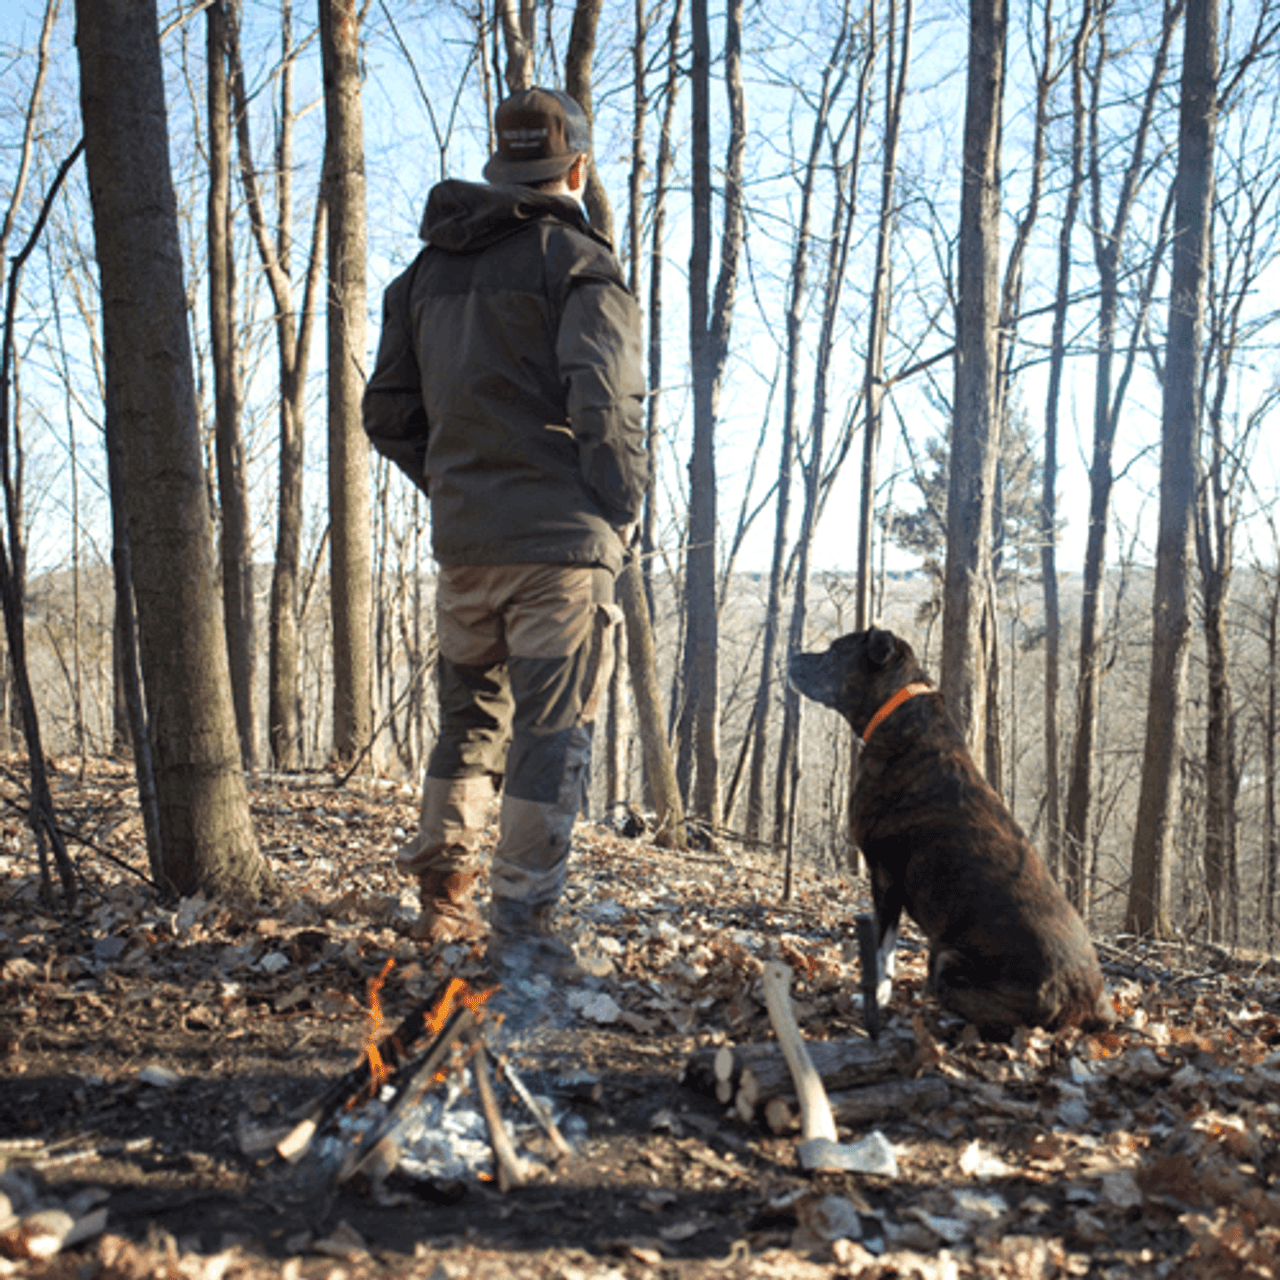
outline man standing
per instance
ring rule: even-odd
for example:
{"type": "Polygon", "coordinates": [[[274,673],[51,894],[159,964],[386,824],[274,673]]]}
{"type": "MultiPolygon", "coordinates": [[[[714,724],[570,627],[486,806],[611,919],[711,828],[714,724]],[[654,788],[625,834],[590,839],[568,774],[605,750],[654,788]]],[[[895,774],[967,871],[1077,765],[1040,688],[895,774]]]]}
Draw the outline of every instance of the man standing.
{"type": "Polygon", "coordinates": [[[491,864],[490,959],[494,965],[563,976],[576,970],[572,949],[551,932],[551,913],[565,886],[571,831],[588,781],[592,724],[613,662],[613,580],[623,561],[625,529],[637,519],[649,475],[641,419],[643,389],[639,313],[608,242],[589,227],[581,206],[590,154],[590,127],[579,105],[565,93],[534,87],[503,100],[495,115],[497,150],[483,171],[489,185],[447,180],[430,191],[420,233],[427,246],[386,292],[380,348],[364,401],[364,425],[372,443],[429,494],[434,555],[439,565],[436,600],[440,726],[424,780],[419,832],[397,857],[402,870],[418,877],[422,912],[414,933],[429,942],[480,938],[485,928],[473,900],[485,810],[497,787],[502,791],[499,840],[491,864]]]}

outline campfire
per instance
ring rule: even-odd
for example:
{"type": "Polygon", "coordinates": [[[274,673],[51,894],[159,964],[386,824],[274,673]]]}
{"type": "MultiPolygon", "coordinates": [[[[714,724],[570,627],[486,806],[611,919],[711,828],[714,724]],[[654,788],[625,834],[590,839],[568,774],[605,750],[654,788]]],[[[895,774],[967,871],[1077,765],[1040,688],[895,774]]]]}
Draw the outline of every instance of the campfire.
{"type": "Polygon", "coordinates": [[[503,1192],[527,1182],[531,1172],[516,1151],[493,1086],[495,1070],[546,1137],[558,1157],[571,1151],[548,1107],[529,1090],[505,1054],[493,1049],[502,1018],[485,1007],[496,989],[477,991],[460,978],[449,978],[431,998],[414,1007],[394,1029],[387,1029],[381,1006],[381,991],[395,961],[389,960],[369,986],[366,1040],[358,1063],[293,1116],[294,1126],[274,1145],[277,1155],[294,1164],[322,1145],[335,1165],[333,1183],[340,1186],[362,1175],[376,1191],[399,1165],[412,1175],[447,1176],[477,1162],[456,1157],[468,1145],[467,1122],[455,1126],[453,1150],[440,1159],[440,1135],[447,1110],[465,1089],[470,1075],[493,1162],[497,1187],[503,1192]]]}
{"type": "MultiPolygon", "coordinates": [[[[496,1050],[503,1018],[487,1004],[497,989],[474,990],[461,978],[451,978],[392,1029],[386,1027],[380,994],[394,963],[390,959],[369,986],[365,1043],[356,1064],[292,1117],[293,1125],[273,1146],[278,1157],[295,1164],[310,1153],[328,1185],[340,1187],[362,1177],[375,1197],[384,1197],[386,1179],[398,1168],[412,1178],[440,1183],[491,1177],[502,1193],[531,1180],[532,1165],[518,1154],[495,1091],[495,1074],[508,1087],[512,1103],[527,1113],[559,1158],[571,1152],[547,1104],[531,1092],[505,1053],[496,1050]],[[493,1175],[481,1170],[492,1159],[493,1175]]],[[[797,1025],[789,994],[791,969],[776,960],[764,966],[762,985],[777,1044],[704,1050],[687,1064],[690,1084],[706,1075],[716,1096],[749,1123],[759,1113],[776,1132],[787,1132],[794,1122],[789,1090],[799,1106],[799,1164],[807,1170],[836,1169],[895,1175],[892,1151],[878,1132],[852,1147],[838,1142],[833,1109],[895,1113],[937,1103],[947,1090],[938,1080],[885,1082],[901,1073],[907,1051],[900,1036],[814,1044],[824,1066],[817,1067],[797,1025]],[[860,1090],[829,1099],[823,1084],[824,1071],[835,1082],[863,1085],[860,1090]]]]}

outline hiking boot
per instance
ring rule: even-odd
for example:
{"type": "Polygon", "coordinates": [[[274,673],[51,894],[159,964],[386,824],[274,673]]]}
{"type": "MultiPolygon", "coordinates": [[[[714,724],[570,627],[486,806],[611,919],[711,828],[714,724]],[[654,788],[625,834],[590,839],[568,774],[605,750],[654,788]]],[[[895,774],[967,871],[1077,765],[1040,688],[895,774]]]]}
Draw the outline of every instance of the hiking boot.
{"type": "Polygon", "coordinates": [[[556,980],[572,982],[586,977],[585,971],[579,967],[573,948],[552,930],[553,903],[532,905],[522,901],[504,898],[493,898],[491,906],[490,924],[491,930],[486,960],[495,976],[526,977],[541,974],[556,980]]]}
{"type": "Polygon", "coordinates": [[[486,925],[472,898],[479,872],[463,872],[440,869],[420,872],[418,878],[421,914],[410,930],[411,937],[432,945],[460,941],[474,941],[486,935],[486,925]]]}

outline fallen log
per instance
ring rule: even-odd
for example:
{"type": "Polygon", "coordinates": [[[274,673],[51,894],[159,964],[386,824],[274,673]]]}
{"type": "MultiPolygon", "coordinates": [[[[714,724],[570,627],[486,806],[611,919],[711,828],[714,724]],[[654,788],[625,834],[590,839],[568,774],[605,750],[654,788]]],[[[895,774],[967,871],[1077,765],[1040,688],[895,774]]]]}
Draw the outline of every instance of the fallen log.
{"type": "Polygon", "coordinates": [[[850,1127],[900,1118],[916,1112],[945,1105],[950,1100],[950,1089],[944,1080],[938,1077],[926,1077],[918,1079],[887,1081],[853,1090],[829,1094],[829,1103],[837,1122],[850,1127]]]}
{"type": "MultiPolygon", "coordinates": [[[[922,1079],[889,1081],[848,1091],[831,1093],[828,1098],[831,1111],[838,1124],[849,1128],[902,1118],[945,1105],[951,1099],[951,1091],[946,1082],[937,1076],[922,1079]]],[[[782,1135],[796,1131],[800,1124],[797,1099],[790,1093],[775,1095],[765,1100],[759,1109],[760,1118],[772,1133],[782,1135]]]]}
{"type": "MultiPolygon", "coordinates": [[[[904,1073],[911,1063],[915,1050],[914,1037],[886,1031],[877,1042],[862,1036],[832,1040],[806,1042],[809,1055],[825,1087],[830,1090],[858,1087],[904,1073]]],[[[716,1076],[716,1058],[724,1052],[726,1046],[697,1051],[686,1063],[682,1078],[692,1089],[711,1097],[717,1097],[717,1084],[728,1083],[732,1090],[720,1100],[727,1102],[736,1097],[744,1069],[749,1069],[754,1076],[758,1099],[793,1094],[790,1073],[780,1046],[775,1041],[732,1046],[732,1065],[727,1076],[716,1076]]]]}

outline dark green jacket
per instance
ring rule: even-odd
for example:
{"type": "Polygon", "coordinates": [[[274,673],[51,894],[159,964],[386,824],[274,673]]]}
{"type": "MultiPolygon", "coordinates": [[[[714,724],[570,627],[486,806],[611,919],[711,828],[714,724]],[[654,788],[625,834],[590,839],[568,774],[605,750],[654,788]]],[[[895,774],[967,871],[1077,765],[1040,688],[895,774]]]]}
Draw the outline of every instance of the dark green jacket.
{"type": "Polygon", "coordinates": [[[643,435],[639,313],[609,245],[589,227],[576,200],[527,188],[446,181],[431,190],[420,234],[428,245],[386,291],[379,354],[364,397],[364,427],[375,447],[404,470],[430,497],[433,553],[442,565],[565,563],[621,566],[622,547],[616,529],[637,520],[649,474],[643,435]]]}

